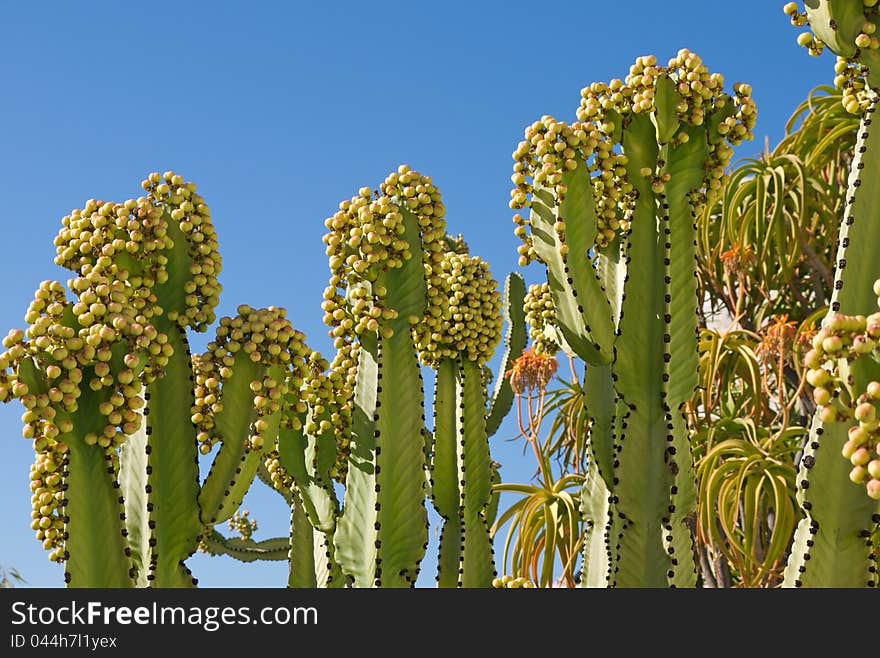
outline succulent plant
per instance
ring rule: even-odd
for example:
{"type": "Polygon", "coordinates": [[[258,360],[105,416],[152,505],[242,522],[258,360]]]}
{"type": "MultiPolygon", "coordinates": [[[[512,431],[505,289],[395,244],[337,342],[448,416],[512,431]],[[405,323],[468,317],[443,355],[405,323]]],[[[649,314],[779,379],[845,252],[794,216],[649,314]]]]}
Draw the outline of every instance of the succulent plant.
{"type": "Polygon", "coordinates": [[[511,208],[530,208],[529,216],[514,215],[522,265],[536,259],[545,266],[560,347],[586,361],[585,383],[586,409],[591,418],[588,473],[582,502],[587,528],[582,584],[593,586],[687,586],[695,583],[691,533],[685,522],[695,507],[693,472],[683,408],[697,383],[697,308],[694,216],[720,186],[734,146],[749,137],[757,114],[748,85],[736,84],[733,97],[723,91],[723,76],[709,71],[697,55],[683,49],[663,67],[651,56],[639,57],[626,77],[583,88],[576,122],[568,124],[546,115],[529,126],[515,152],[511,208]]]}
{"type": "Polygon", "coordinates": [[[199,548],[244,559],[277,559],[288,551],[289,538],[253,542],[250,536],[255,527],[236,511],[265,458],[263,454],[276,449],[282,406],[297,406],[311,353],[280,308],[256,309],[241,305],[235,318],[222,318],[205,355],[190,356],[186,330],[204,331],[215,319],[221,262],[209,210],[193,184],[171,171],[151,174],[142,183],[146,195],[120,204],[93,200],[64,217],[56,242],[57,264],[75,271],[67,286],[76,298],[71,303],[61,282],[42,282],[25,316],[28,330],[11,330],[3,342],[6,351],[0,357],[0,401],[20,400],[25,407],[23,436],[33,441],[36,457],[31,471],[34,529],[53,560],[64,563],[66,582],[74,587],[191,586],[196,582],[183,561],[199,548]],[[219,444],[209,475],[199,486],[198,451],[206,455],[219,444]],[[243,535],[239,540],[224,538],[213,526],[230,518],[243,535]]]}
{"type": "Polygon", "coordinates": [[[802,13],[793,1],[784,7],[795,25],[811,27],[797,39],[817,55],[826,46],[838,56],[835,82],[843,91],[843,107],[861,118],[850,171],[845,209],[841,222],[830,309],[813,341],[813,350],[804,358],[817,409],[799,468],[797,498],[804,516],[798,525],[786,570],[784,587],[852,587],[877,586],[878,524],[880,520],[880,505],[873,499],[877,486],[867,466],[872,463],[872,382],[880,380],[880,365],[872,355],[876,338],[876,295],[869,284],[880,277],[880,262],[873,247],[878,242],[878,223],[875,216],[880,205],[872,179],[880,165],[874,163],[880,153],[879,133],[873,122],[880,86],[876,29],[880,16],[876,2],[869,0],[810,0],[802,13]]]}
{"type": "MultiPolygon", "coordinates": [[[[442,260],[437,294],[430,296],[434,305],[426,315],[426,321],[416,326],[416,336],[422,362],[435,369],[434,424],[430,454],[429,483],[433,504],[444,521],[441,534],[437,581],[440,587],[489,587],[495,574],[489,517],[493,476],[488,438],[498,428],[495,422],[489,432],[489,419],[506,414],[513,400],[508,391],[498,387],[490,399],[484,379],[484,369],[500,340],[502,327],[501,296],[484,260],[466,253],[447,252],[442,260]]],[[[512,274],[506,280],[505,309],[509,327],[504,363],[509,362],[511,350],[521,349],[525,341],[522,308],[524,285],[521,276],[512,274]]]]}

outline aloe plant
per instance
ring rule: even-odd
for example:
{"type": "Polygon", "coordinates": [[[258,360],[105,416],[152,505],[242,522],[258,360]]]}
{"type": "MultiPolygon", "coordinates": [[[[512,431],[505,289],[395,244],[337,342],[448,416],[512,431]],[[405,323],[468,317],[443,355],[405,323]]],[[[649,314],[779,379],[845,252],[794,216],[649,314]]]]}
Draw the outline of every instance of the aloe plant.
{"type": "Polygon", "coordinates": [[[847,111],[861,117],[850,171],[845,208],[841,221],[830,308],[805,360],[818,409],[797,475],[797,498],[804,516],[798,525],[783,585],[791,587],[860,587],[877,585],[878,525],[880,521],[880,506],[872,497],[872,487],[857,486],[869,478],[859,452],[855,462],[850,461],[858,449],[864,449],[869,463],[873,432],[869,415],[873,406],[872,383],[880,379],[880,365],[870,355],[876,342],[875,327],[865,319],[875,310],[876,296],[870,284],[880,277],[880,265],[874,245],[878,244],[880,198],[871,177],[880,171],[880,135],[873,120],[880,87],[880,43],[874,33],[880,20],[880,10],[873,1],[810,0],[802,13],[794,1],[784,6],[794,25],[811,27],[797,41],[817,56],[826,46],[837,55],[835,85],[842,90],[842,102],[847,111]],[[853,435],[848,430],[852,425],[857,445],[850,450],[853,435]]]}
{"type": "Polygon", "coordinates": [[[694,513],[696,492],[683,408],[697,384],[697,307],[694,218],[708,197],[719,188],[734,145],[750,137],[756,114],[748,85],[736,84],[733,98],[722,91],[723,77],[709,73],[698,56],[683,49],[664,67],[651,56],[638,58],[626,79],[584,88],[577,123],[567,124],[547,115],[530,126],[515,153],[511,208],[530,208],[528,219],[516,214],[516,234],[522,238],[521,265],[536,259],[545,266],[561,346],[587,363],[584,386],[585,406],[590,419],[587,472],[582,505],[587,524],[582,581],[585,586],[688,586],[696,583],[692,539],[686,520],[694,513]]]}

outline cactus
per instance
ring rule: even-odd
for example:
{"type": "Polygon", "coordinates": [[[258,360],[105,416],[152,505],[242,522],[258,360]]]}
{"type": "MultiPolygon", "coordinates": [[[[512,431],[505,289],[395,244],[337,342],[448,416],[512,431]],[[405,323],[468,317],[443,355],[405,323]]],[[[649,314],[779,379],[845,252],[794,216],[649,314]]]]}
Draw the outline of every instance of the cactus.
{"type": "MultiPolygon", "coordinates": [[[[415,328],[422,362],[434,368],[436,376],[429,484],[433,503],[443,520],[437,578],[439,587],[489,587],[495,575],[493,553],[488,518],[493,476],[488,438],[498,427],[496,419],[506,414],[512,402],[512,391],[505,377],[497,377],[494,397],[488,401],[483,368],[500,340],[502,325],[500,294],[484,260],[466,253],[447,252],[442,261],[439,294],[434,295],[425,320],[415,328]]],[[[522,306],[524,284],[520,275],[510,274],[505,283],[505,315],[508,321],[507,349],[501,367],[509,362],[511,350],[522,350],[525,340],[522,306]]]]}
{"type": "Polygon", "coordinates": [[[306,364],[303,336],[291,327],[283,309],[239,307],[239,317],[223,318],[207,354],[191,357],[185,330],[204,331],[215,319],[221,263],[209,210],[193,185],[171,171],[151,174],[142,184],[147,195],[120,204],[90,200],[64,218],[56,241],[56,263],[77,273],[67,284],[78,301],[71,303],[61,282],[41,283],[25,317],[28,331],[12,330],[3,343],[8,350],[0,356],[0,401],[19,399],[25,405],[24,436],[33,440],[36,458],[31,471],[34,529],[53,560],[64,563],[66,583],[73,587],[191,586],[196,583],[184,561],[199,547],[248,559],[278,559],[278,541],[225,540],[212,526],[234,515],[260,464],[262,452],[275,445],[281,416],[279,399],[296,406],[306,364]],[[199,449],[206,455],[217,442],[222,444],[201,487],[198,472],[199,449]]]}
{"type": "Polygon", "coordinates": [[[350,441],[344,468],[345,495],[341,511],[334,505],[322,461],[322,439],[313,437],[316,431],[332,431],[333,421],[316,419],[311,408],[312,422],[299,441],[302,448],[311,445],[314,458],[306,464],[296,450],[281,448],[300,491],[318,495],[304,505],[315,516],[320,507],[331,511],[322,518],[314,518],[325,532],[331,532],[335,559],[348,582],[357,587],[401,587],[414,585],[427,544],[427,512],[425,506],[426,447],[422,380],[412,328],[422,320],[437,281],[445,242],[445,212],[439,192],[430,179],[404,166],[387,177],[377,192],[365,187],[325,222],[329,232],[324,237],[332,276],[322,306],[338,351],[356,357],[352,395],[350,441]]]}
{"type": "Polygon", "coordinates": [[[873,248],[878,239],[878,223],[873,216],[880,207],[875,186],[867,183],[879,168],[880,135],[872,118],[877,108],[880,79],[879,42],[874,33],[880,21],[878,3],[862,0],[816,0],[807,3],[803,13],[793,1],[783,8],[795,26],[810,26],[797,40],[816,56],[827,46],[837,55],[835,85],[842,90],[844,108],[861,118],[849,179],[845,209],[841,224],[830,309],[804,361],[818,408],[811,427],[809,439],[799,465],[797,498],[804,515],[796,530],[783,585],[789,587],[877,587],[876,563],[879,547],[876,529],[880,519],[880,505],[873,499],[874,475],[868,472],[873,442],[873,382],[880,380],[880,366],[871,355],[877,336],[875,308],[876,296],[869,283],[880,277],[880,262],[873,248]]]}
{"type": "MultiPolygon", "coordinates": [[[[491,398],[487,399],[484,364],[499,340],[502,321],[499,297],[484,261],[470,256],[464,239],[446,236],[442,200],[431,180],[403,165],[374,192],[365,187],[326,221],[331,278],[322,307],[338,352],[332,365],[316,362],[304,386],[303,404],[281,423],[277,457],[266,464],[274,482],[288,484],[299,494],[303,510],[294,510],[294,532],[299,517],[312,525],[319,560],[310,562],[304,548],[296,552],[309,572],[322,560],[334,586],[343,578],[354,587],[413,585],[427,544],[426,485],[443,518],[458,521],[445,526],[440,557],[441,585],[489,586],[494,573],[487,517],[491,510],[491,481],[496,477],[489,458],[487,437],[496,430],[513,401],[508,382],[498,377],[491,398]],[[426,431],[418,354],[424,364],[437,368],[434,434],[426,431]],[[345,487],[342,504],[337,498],[333,480],[345,487]]],[[[519,311],[525,286],[518,275],[509,276],[506,285],[508,331],[504,361],[525,343],[525,330],[519,311]]],[[[293,586],[310,586],[318,580],[292,581],[293,586]]]]}
{"type": "Polygon", "coordinates": [[[531,208],[528,218],[515,215],[521,265],[536,260],[545,265],[560,346],[587,362],[584,384],[586,407],[591,418],[588,470],[583,498],[583,511],[587,524],[582,584],[589,586],[685,586],[695,584],[692,539],[685,520],[694,512],[695,488],[683,407],[697,383],[697,340],[694,214],[720,184],[734,145],[750,137],[756,114],[748,85],[736,85],[734,98],[722,92],[723,77],[710,73],[695,54],[683,50],[663,68],[654,57],[639,57],[626,78],[584,88],[577,122],[569,125],[546,116],[531,125],[516,150],[511,208],[531,208]]]}
{"type": "MultiPolygon", "coordinates": [[[[238,306],[236,317],[223,317],[204,354],[190,355],[185,329],[203,331],[214,321],[220,261],[208,210],[192,184],[172,172],[150,175],[142,184],[149,196],[119,204],[91,201],[67,217],[57,241],[59,262],[80,274],[68,283],[78,302],[68,302],[63,284],[45,281],[27,312],[28,332],[10,331],[0,361],[0,400],[19,399],[25,404],[24,435],[33,440],[37,456],[32,472],[35,531],[55,560],[64,562],[72,586],[180,586],[196,584],[184,562],[196,549],[241,560],[289,560],[289,587],[414,585],[427,544],[426,477],[432,442],[425,427],[419,351],[426,363],[456,372],[439,386],[453,385],[452,401],[463,444],[452,434],[453,473],[442,481],[454,488],[460,540],[444,542],[444,561],[456,560],[455,584],[489,586],[494,575],[488,522],[497,507],[490,488],[496,477],[487,442],[512,404],[510,385],[500,376],[489,397],[484,363],[501,337],[500,295],[485,263],[468,255],[463,239],[446,238],[441,196],[428,178],[401,166],[375,193],[366,188],[327,221],[331,277],[323,306],[337,352],[332,364],[308,348],[282,308],[238,306]],[[260,541],[251,538],[256,526],[237,510],[256,477],[279,491],[291,507],[290,536],[260,541]],[[203,483],[198,480],[198,456],[216,452],[203,483]],[[214,527],[228,520],[243,536],[227,539],[214,527]],[[337,500],[336,483],[345,487],[344,502],[337,500]]],[[[521,277],[512,274],[507,280],[507,361],[526,341],[521,309],[524,287],[521,277]]]]}

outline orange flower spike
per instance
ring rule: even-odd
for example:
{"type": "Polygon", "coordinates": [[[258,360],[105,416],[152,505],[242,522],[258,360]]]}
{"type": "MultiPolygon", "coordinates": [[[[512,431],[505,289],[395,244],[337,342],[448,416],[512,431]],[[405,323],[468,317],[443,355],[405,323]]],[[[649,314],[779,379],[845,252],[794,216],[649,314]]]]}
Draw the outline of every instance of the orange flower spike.
{"type": "Polygon", "coordinates": [[[521,356],[513,362],[511,369],[506,372],[505,376],[509,377],[512,389],[516,395],[520,395],[528,391],[536,389],[542,392],[558,370],[558,362],[555,357],[546,354],[535,352],[533,348],[528,348],[523,351],[521,356]]]}

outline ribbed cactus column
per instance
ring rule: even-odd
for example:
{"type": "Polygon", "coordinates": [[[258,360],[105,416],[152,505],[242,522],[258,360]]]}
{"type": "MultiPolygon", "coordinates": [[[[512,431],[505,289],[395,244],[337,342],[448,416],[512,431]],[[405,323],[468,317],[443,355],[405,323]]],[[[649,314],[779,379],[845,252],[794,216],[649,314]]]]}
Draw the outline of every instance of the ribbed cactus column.
{"type": "Polygon", "coordinates": [[[577,122],[569,125],[547,116],[531,125],[515,153],[513,208],[530,207],[529,219],[515,216],[523,264],[535,258],[545,265],[561,344],[586,362],[585,402],[591,419],[588,475],[582,504],[587,523],[583,584],[595,586],[686,586],[695,584],[692,540],[684,519],[694,511],[695,493],[683,406],[696,385],[697,363],[696,273],[694,216],[707,195],[719,186],[734,145],[749,136],[756,115],[748,87],[737,85],[735,98],[723,93],[721,75],[710,73],[695,54],[683,50],[664,67],[652,57],[639,57],[626,78],[584,88],[577,122]]]}
{"type": "MultiPolygon", "coordinates": [[[[193,585],[193,580],[183,562],[195,549],[201,529],[197,500],[199,485],[195,431],[190,420],[193,397],[193,374],[186,330],[204,331],[213,320],[220,289],[216,276],[221,271],[216,236],[207,206],[196,192],[196,186],[173,172],[152,174],[141,184],[153,205],[163,216],[165,249],[154,257],[165,272],[157,276],[151,297],[162,311],[152,319],[157,329],[168,338],[162,352],[167,358],[159,378],[146,383],[142,427],[129,440],[120,454],[120,482],[125,500],[130,547],[139,564],[138,584],[164,587],[193,585]]],[[[154,265],[145,263],[144,269],[130,273],[140,275],[147,284],[154,275],[154,265]]],[[[125,255],[120,253],[120,267],[125,267],[125,255]]],[[[146,220],[144,229],[153,228],[146,220]]],[[[131,231],[136,242],[137,232],[131,231]]]]}
{"type": "MultiPolygon", "coordinates": [[[[45,393],[48,405],[36,397],[37,408],[55,410],[37,413],[31,433],[45,435],[46,447],[66,446],[64,496],[58,509],[64,523],[65,551],[57,547],[53,558],[65,560],[67,580],[73,587],[107,584],[104,573],[112,574],[121,561],[118,555],[120,548],[129,567],[130,583],[172,586],[193,584],[183,560],[193,552],[201,529],[195,497],[198,487],[194,431],[188,431],[192,394],[191,373],[185,328],[201,330],[212,321],[219,288],[216,277],[221,265],[209,212],[193,186],[172,172],[153,174],[142,184],[148,195],[121,204],[91,200],[64,218],[56,241],[56,263],[78,274],[68,282],[78,301],[69,305],[60,284],[43,285],[26,317],[33,344],[13,346],[18,360],[29,354],[46,374],[45,393]],[[65,427],[52,428],[56,415],[65,427]]],[[[38,452],[44,449],[43,441],[35,442],[38,452]]]]}
{"type": "MultiPolygon", "coordinates": [[[[431,449],[430,486],[433,503],[444,522],[441,534],[437,582],[440,587],[489,587],[495,574],[492,545],[486,516],[491,497],[492,474],[487,417],[504,413],[497,407],[487,409],[487,391],[484,381],[484,366],[500,340],[502,327],[501,296],[484,260],[466,253],[447,252],[440,264],[437,294],[431,296],[432,305],[416,332],[422,361],[436,370],[433,440],[431,449]]],[[[510,334],[519,333],[520,345],[525,339],[522,319],[522,279],[511,274],[507,281],[507,302],[510,334]]],[[[504,361],[509,359],[509,346],[504,361]]],[[[512,398],[508,395],[508,410],[512,398]]]]}
{"type": "MultiPolygon", "coordinates": [[[[871,351],[877,328],[868,328],[864,317],[876,310],[876,296],[871,285],[880,275],[880,191],[875,181],[880,171],[880,134],[875,121],[880,80],[880,42],[874,32],[880,23],[878,3],[861,1],[811,0],[802,14],[794,1],[784,7],[795,25],[809,24],[814,34],[806,32],[797,40],[816,55],[826,46],[838,55],[835,83],[843,89],[844,104],[848,111],[862,116],[848,183],[847,200],[841,223],[831,307],[819,335],[805,361],[812,369],[809,376],[819,408],[811,426],[809,442],[800,463],[798,478],[798,499],[804,514],[796,532],[784,580],[785,587],[855,587],[878,586],[877,565],[877,528],[880,521],[880,504],[867,496],[863,485],[853,484],[867,477],[840,455],[852,434],[848,432],[862,397],[872,381],[880,380],[880,365],[872,358],[860,358],[871,351]]],[[[874,431],[868,418],[869,424],[861,441],[866,443],[868,434],[874,431]]]]}
{"type": "Polygon", "coordinates": [[[340,211],[326,221],[329,232],[325,237],[332,277],[324,299],[325,318],[340,349],[356,340],[358,352],[350,451],[346,476],[344,506],[334,534],[335,556],[349,582],[358,587],[410,587],[415,581],[427,544],[427,514],[425,506],[426,460],[422,380],[411,327],[423,319],[434,277],[438,276],[445,232],[444,209],[439,193],[430,179],[404,166],[387,177],[376,193],[364,187],[355,198],[340,204],[340,211]]]}

